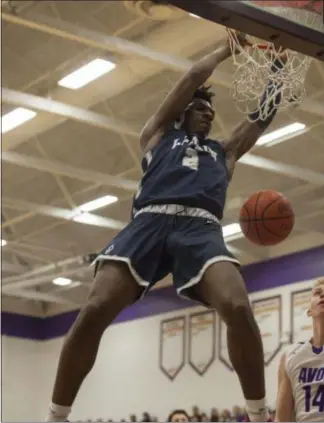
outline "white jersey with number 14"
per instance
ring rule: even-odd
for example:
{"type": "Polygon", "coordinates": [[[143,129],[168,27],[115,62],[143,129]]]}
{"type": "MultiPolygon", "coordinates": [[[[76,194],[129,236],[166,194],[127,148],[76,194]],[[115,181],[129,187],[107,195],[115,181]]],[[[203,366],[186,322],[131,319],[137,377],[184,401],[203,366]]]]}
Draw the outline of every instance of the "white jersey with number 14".
{"type": "Polygon", "coordinates": [[[294,344],[286,354],[286,358],[285,362],[287,374],[291,382],[292,389],[294,400],[294,409],[296,422],[324,422],[324,345],[320,348],[316,348],[309,342],[294,344]]]}

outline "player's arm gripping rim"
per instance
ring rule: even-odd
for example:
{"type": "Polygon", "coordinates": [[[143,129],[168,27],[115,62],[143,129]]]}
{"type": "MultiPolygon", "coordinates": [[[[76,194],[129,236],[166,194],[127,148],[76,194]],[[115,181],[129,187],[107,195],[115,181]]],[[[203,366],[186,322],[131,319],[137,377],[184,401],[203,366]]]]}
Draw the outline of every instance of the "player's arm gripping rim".
{"type": "Polygon", "coordinates": [[[286,372],[285,365],[285,361],[286,359],[284,354],[281,359],[279,368],[278,379],[278,390],[276,407],[276,411],[275,422],[292,422],[294,418],[294,402],[291,384],[290,380],[286,372]]]}
{"type": "MultiPolygon", "coordinates": [[[[255,145],[258,139],[269,126],[273,120],[277,112],[277,108],[281,101],[281,92],[278,88],[278,85],[274,82],[269,82],[266,90],[261,100],[261,107],[270,107],[271,110],[266,120],[259,120],[258,118],[261,111],[257,110],[250,115],[253,122],[245,120],[238,125],[234,130],[230,138],[223,143],[228,158],[229,168],[233,168],[236,162],[255,145]],[[265,100],[269,94],[272,94],[273,90],[278,90],[278,92],[273,100],[268,105],[265,100]]],[[[286,54],[282,53],[279,59],[276,59],[273,64],[273,71],[276,72],[280,70],[284,65],[286,61],[286,54]]]]}
{"type": "MultiPolygon", "coordinates": [[[[176,119],[181,115],[188,105],[197,89],[205,83],[212,74],[217,66],[231,55],[230,45],[228,39],[224,39],[217,43],[216,49],[211,53],[195,63],[188,72],[184,75],[167,96],[158,109],[154,116],[149,119],[142,130],[140,137],[140,143],[144,153],[152,148],[158,143],[165,132],[176,119]]],[[[245,36],[243,34],[241,38],[243,42],[245,36]]]]}

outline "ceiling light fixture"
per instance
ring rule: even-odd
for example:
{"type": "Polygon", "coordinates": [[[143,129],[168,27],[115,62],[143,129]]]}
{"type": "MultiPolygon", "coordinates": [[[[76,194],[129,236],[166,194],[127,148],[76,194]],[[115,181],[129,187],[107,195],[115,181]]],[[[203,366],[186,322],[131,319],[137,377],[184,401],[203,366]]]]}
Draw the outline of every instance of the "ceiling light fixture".
{"type": "Polygon", "coordinates": [[[71,284],[72,284],[72,280],[67,278],[61,277],[57,277],[59,278],[55,278],[52,282],[54,284],[60,286],[67,286],[71,284]]]}
{"type": "Polygon", "coordinates": [[[269,147],[273,145],[287,140],[298,135],[305,133],[309,129],[306,129],[306,125],[302,123],[296,122],[264,135],[259,138],[256,144],[258,146],[265,146],[269,147]]]}
{"type": "Polygon", "coordinates": [[[37,113],[31,110],[25,108],[19,107],[6,114],[2,116],[1,121],[1,131],[2,133],[6,133],[12,130],[30,120],[34,118],[37,114],[37,113]]]}
{"type": "Polygon", "coordinates": [[[61,79],[58,83],[60,86],[71,89],[78,89],[85,86],[91,82],[95,80],[113,70],[116,66],[113,62],[98,58],[93,60],[87,64],[83,66],[61,79]]]}
{"type": "Polygon", "coordinates": [[[93,211],[114,203],[118,201],[118,197],[110,195],[106,195],[106,196],[101,197],[83,204],[84,205],[79,206],[77,209],[83,212],[88,212],[93,211]]]}

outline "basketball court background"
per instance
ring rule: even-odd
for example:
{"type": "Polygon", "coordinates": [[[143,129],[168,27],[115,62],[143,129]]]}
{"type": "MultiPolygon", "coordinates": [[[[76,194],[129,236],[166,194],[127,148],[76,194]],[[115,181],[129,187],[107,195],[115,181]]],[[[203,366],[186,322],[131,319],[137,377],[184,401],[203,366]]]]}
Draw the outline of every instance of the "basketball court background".
{"type": "MultiPolygon", "coordinates": [[[[40,317],[47,317],[78,309],[86,298],[93,272],[88,269],[89,254],[97,252],[129,221],[131,200],[141,174],[138,135],[142,125],[180,76],[194,61],[212,50],[216,42],[226,34],[224,27],[214,22],[192,16],[186,11],[141,1],[25,2],[10,2],[2,1],[2,116],[20,107],[37,112],[35,117],[17,128],[2,134],[2,245],[2,281],[2,310],[9,317],[12,313],[40,317]],[[58,86],[58,80],[97,57],[116,63],[116,68],[83,88],[72,90],[58,86]],[[80,217],[75,211],[80,205],[107,195],[119,197],[117,202],[80,217]],[[68,286],[56,286],[51,281],[60,277],[72,280],[68,286]]],[[[299,122],[307,126],[295,136],[267,145],[258,147],[240,160],[229,193],[223,226],[236,223],[240,206],[252,192],[262,189],[274,189],[283,193],[291,200],[297,216],[295,229],[287,241],[273,248],[263,248],[252,245],[238,233],[226,237],[229,247],[245,265],[324,245],[323,207],[324,181],[324,78],[323,55],[312,63],[306,84],[308,97],[301,106],[278,115],[268,132],[299,122]]],[[[243,118],[235,108],[230,92],[233,69],[230,59],[214,72],[211,83],[216,94],[215,101],[216,117],[212,135],[225,138],[243,118]]],[[[303,265],[316,273],[294,281],[310,279],[324,273],[321,256],[317,252],[316,259],[303,258],[303,265]]],[[[312,34],[321,44],[323,33],[312,34]]],[[[167,286],[171,283],[168,277],[159,287],[167,286]]],[[[201,14],[196,5],[190,13],[201,14]]],[[[296,37],[290,34],[289,42],[296,42],[296,37]]],[[[285,273],[279,277],[285,283],[285,273]]],[[[257,274],[264,273],[260,266],[257,274]]],[[[265,272],[272,273],[267,265],[265,272]]]]}

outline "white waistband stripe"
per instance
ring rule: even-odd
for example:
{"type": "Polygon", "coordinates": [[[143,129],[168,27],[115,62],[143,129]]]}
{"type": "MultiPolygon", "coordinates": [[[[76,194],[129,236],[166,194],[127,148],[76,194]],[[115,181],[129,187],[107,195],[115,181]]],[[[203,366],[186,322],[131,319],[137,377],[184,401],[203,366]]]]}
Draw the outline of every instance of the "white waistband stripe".
{"type": "Polygon", "coordinates": [[[158,213],[162,214],[182,216],[195,217],[207,219],[211,220],[217,223],[220,223],[218,218],[209,212],[205,210],[198,208],[193,208],[179,205],[175,204],[168,204],[164,205],[151,205],[143,208],[135,212],[134,218],[143,213],[158,213]]]}

